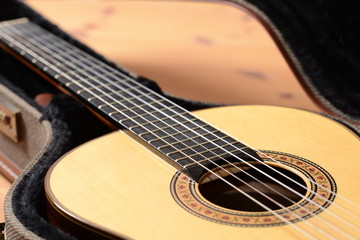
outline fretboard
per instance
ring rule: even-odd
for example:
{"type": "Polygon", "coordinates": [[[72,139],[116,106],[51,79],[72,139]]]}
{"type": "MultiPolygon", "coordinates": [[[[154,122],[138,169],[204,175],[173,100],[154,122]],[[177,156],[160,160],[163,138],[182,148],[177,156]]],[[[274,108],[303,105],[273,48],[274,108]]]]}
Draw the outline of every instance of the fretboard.
{"type": "Polygon", "coordinates": [[[75,96],[116,126],[124,127],[141,139],[154,149],[170,160],[171,164],[191,176],[194,180],[198,180],[204,169],[212,168],[225,163],[234,156],[240,156],[244,158],[255,155],[248,147],[198,118],[186,110],[170,101],[161,95],[144,86],[131,76],[106,64],[26,19],[19,19],[0,23],[0,41],[9,50],[19,56],[75,96]]]}

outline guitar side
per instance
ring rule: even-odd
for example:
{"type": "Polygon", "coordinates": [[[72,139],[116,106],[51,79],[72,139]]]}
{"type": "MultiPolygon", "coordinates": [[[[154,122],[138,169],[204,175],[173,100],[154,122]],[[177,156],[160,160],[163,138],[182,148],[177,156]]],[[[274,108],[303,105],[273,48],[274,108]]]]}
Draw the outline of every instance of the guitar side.
{"type": "MultiPolygon", "coordinates": [[[[62,212],[66,217],[105,232],[115,238],[152,239],[232,239],[236,238],[259,239],[266,239],[270,236],[277,239],[307,238],[291,226],[287,225],[268,227],[254,227],[234,226],[207,220],[190,213],[181,207],[174,199],[170,191],[170,184],[177,171],[158,156],[130,137],[124,132],[118,131],[87,143],[64,156],[54,165],[46,176],[45,185],[48,200],[62,212]]],[[[360,155],[360,144],[358,136],[340,124],[320,115],[296,109],[262,106],[243,106],[239,107],[224,107],[199,111],[195,114],[233,136],[258,149],[287,153],[310,160],[328,171],[335,180],[338,194],[356,204],[360,203],[360,191],[358,185],[360,167],[357,160],[360,155]]],[[[337,226],[344,226],[344,224],[325,210],[312,217],[295,223],[296,228],[308,230],[312,226],[321,227],[330,234],[336,236],[337,231],[323,223],[324,219],[337,226]]],[[[359,208],[352,209],[348,202],[336,196],[334,203],[352,210],[354,214],[360,214],[359,208]]],[[[332,204],[327,209],[339,217],[349,217],[332,204]]],[[[324,238],[323,234],[310,230],[311,234],[318,239],[324,238]]],[[[345,226],[346,231],[353,232],[352,228],[345,226]]],[[[347,219],[352,223],[355,219],[347,219]]]]}

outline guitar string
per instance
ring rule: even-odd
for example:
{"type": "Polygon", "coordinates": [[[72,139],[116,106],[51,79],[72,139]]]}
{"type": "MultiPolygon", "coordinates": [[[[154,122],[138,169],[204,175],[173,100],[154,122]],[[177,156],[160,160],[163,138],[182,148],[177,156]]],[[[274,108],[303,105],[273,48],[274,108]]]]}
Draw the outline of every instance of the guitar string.
{"type": "MultiPolygon", "coordinates": [[[[63,50],[65,50],[64,48],[63,50]]],[[[79,67],[78,65],[77,67],[79,67]]],[[[257,180],[256,178],[255,180],[257,180]]],[[[293,203],[295,203],[294,201],[293,203]]],[[[283,205],[282,207],[284,207],[283,205]]]]}
{"type": "MultiPolygon", "coordinates": [[[[59,59],[63,61],[63,60],[67,60],[65,59],[59,59]]],[[[39,47],[41,46],[36,46],[39,47]]],[[[63,71],[62,70],[62,72],[63,72],[63,71]]]]}
{"type": "MultiPolygon", "coordinates": [[[[294,201],[293,203],[295,203],[294,201]]],[[[78,66],[77,65],[77,67],[78,67],[78,66]]],[[[257,179],[256,178],[256,180],[257,180],[257,179]]]]}
{"type": "MultiPolygon", "coordinates": [[[[71,59],[67,59],[66,60],[67,56],[63,57],[65,56],[59,55],[59,56],[64,59],[60,59],[58,60],[64,61],[64,60],[66,61],[70,60],[71,62],[71,59]]],[[[246,183],[241,179],[239,179],[239,178],[235,176],[235,178],[244,183],[245,185],[246,183]]],[[[263,194],[252,187],[250,186],[248,186],[255,190],[259,193],[263,195],[264,196],[264,194],[263,194]]],[[[278,206],[284,208],[286,207],[282,205],[277,203],[278,206]]],[[[82,64],[80,63],[84,63],[82,61],[79,63],[84,66],[81,67],[85,66],[82,64]]],[[[251,177],[252,177],[252,176],[245,172],[245,173],[251,177]]],[[[74,58],[72,58],[72,62],[74,62],[74,58]]],[[[254,179],[256,180],[260,182],[260,181],[255,178],[254,179]]],[[[268,197],[268,199],[270,198],[267,196],[265,194],[265,197],[268,197]]],[[[315,214],[311,213],[312,216],[315,216],[313,215],[315,214]]],[[[61,49],[65,51],[67,49],[61,49]]],[[[272,200],[274,203],[274,200],[272,199],[269,200],[272,200]]],[[[79,67],[77,64],[76,67],[79,67]]],[[[52,45],[55,47],[53,43],[52,45]]],[[[294,201],[291,202],[295,203],[294,201]]],[[[299,217],[301,216],[296,215],[299,217]]],[[[47,45],[46,45],[46,46],[50,47],[47,45]]],[[[55,55],[54,55],[55,57],[57,56],[55,55]]],[[[61,71],[64,72],[64,70],[61,71]]],[[[39,47],[41,46],[36,46],[39,47]]],[[[52,51],[54,50],[49,50],[52,51]]],[[[74,71],[69,71],[72,72],[74,71]]],[[[88,74],[87,71],[86,73],[88,74]]],[[[218,164],[217,166],[219,166],[218,164]]]]}
{"type": "MultiPolygon", "coordinates": [[[[7,23],[11,24],[11,22],[15,23],[16,25],[18,22],[22,23],[20,22],[24,23],[24,20],[22,19],[17,19],[19,20],[15,20],[7,22],[7,23]]],[[[342,197],[334,192],[330,191],[331,193],[332,194],[337,196],[338,197],[342,198],[342,197]]],[[[360,207],[354,203],[350,201],[347,201],[356,207],[360,207]]],[[[266,154],[261,152],[261,151],[256,150],[255,148],[251,148],[255,151],[258,151],[260,153],[264,155],[266,155],[266,154]]],[[[311,182],[316,185],[318,184],[316,182],[311,182]]],[[[105,67],[109,68],[110,66],[105,65],[105,67]]],[[[321,185],[318,185],[318,187],[323,188],[321,185]]],[[[121,74],[123,74],[117,70],[114,71],[116,71],[121,74]]],[[[324,188],[325,191],[329,191],[328,190],[324,188]]],[[[104,65],[102,64],[104,63],[100,62],[101,65],[104,65]]],[[[271,159],[272,158],[269,156],[267,157],[271,159]]],[[[68,49],[71,49],[73,51],[75,50],[70,48],[68,49]]],[[[283,163],[279,162],[277,163],[281,164],[283,163]]],[[[318,197],[322,197],[320,194],[318,197]]],[[[351,214],[351,212],[348,212],[348,214],[351,214]]],[[[33,25],[36,27],[38,27],[39,26],[33,25]]],[[[59,39],[57,40],[64,41],[60,39],[59,39]]],[[[128,77],[129,76],[123,75],[126,77],[128,77]]],[[[277,160],[273,159],[272,160],[276,161],[277,160]]],[[[39,30],[42,30],[40,27],[39,30]]],[[[344,199],[342,200],[346,200],[348,199],[344,199]]],[[[210,125],[211,127],[211,124],[207,124],[210,125]]],[[[347,211],[346,209],[343,210],[347,211]]],[[[136,84],[138,83],[136,82],[135,82],[136,84]]],[[[167,99],[166,99],[164,100],[169,100],[167,99]]],[[[290,179],[288,180],[293,180],[291,179],[290,179]]],[[[112,70],[114,70],[113,68],[112,70]]],[[[239,142],[241,142],[240,140],[239,142]]],[[[3,24],[4,26],[4,23],[3,24]]]]}
{"type": "MultiPolygon", "coordinates": [[[[236,189],[238,188],[226,180],[224,179],[223,178],[216,173],[211,171],[212,170],[208,169],[207,168],[208,172],[210,172],[216,176],[220,179],[223,179],[223,181],[224,181],[235,189],[236,189]]],[[[243,193],[242,194],[246,195],[250,198],[255,202],[256,202],[262,206],[265,207],[263,208],[269,211],[272,212],[272,210],[268,208],[260,202],[258,202],[258,201],[247,194],[243,192],[239,189],[238,190],[243,193]]],[[[283,219],[286,223],[287,221],[289,225],[295,227],[292,224],[285,219],[283,219]]],[[[298,229],[302,232],[307,235],[309,234],[305,232],[300,229],[298,229]]],[[[29,53],[27,54],[29,54],[33,56],[34,56],[33,54],[29,53]]],[[[283,218],[280,215],[278,216],[281,218],[283,218]]],[[[314,239],[314,238],[310,236],[310,237],[314,239]]],[[[204,167],[203,165],[202,167],[204,167]]]]}
{"type": "Polygon", "coordinates": [[[346,211],[348,210],[343,209],[346,211]]]}
{"type": "MultiPolygon", "coordinates": [[[[333,194],[336,195],[336,193],[334,192],[329,191],[333,194]]],[[[312,183],[316,184],[318,183],[314,182],[312,183]]],[[[329,190],[325,188],[324,188],[324,190],[329,190]]],[[[253,150],[256,150],[254,147],[253,150]]],[[[319,187],[322,187],[320,184],[319,187]]],[[[260,151],[257,152],[262,153],[260,151]]],[[[265,153],[262,154],[267,155],[265,153]]],[[[267,157],[272,158],[270,156],[267,157]]],[[[280,161],[279,163],[281,164],[280,161]]],[[[211,125],[210,123],[209,125],[211,125]]],[[[338,194],[337,196],[339,196],[338,194]]],[[[321,197],[320,195],[319,197],[321,197]]],[[[70,49],[70,48],[69,47],[69,49],[70,49]]]]}

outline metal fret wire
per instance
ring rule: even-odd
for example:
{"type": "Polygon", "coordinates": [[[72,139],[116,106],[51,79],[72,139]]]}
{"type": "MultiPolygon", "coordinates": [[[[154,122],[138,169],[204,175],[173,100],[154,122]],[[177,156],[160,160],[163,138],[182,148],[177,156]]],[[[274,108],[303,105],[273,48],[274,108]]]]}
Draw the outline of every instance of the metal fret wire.
{"type": "MultiPolygon", "coordinates": [[[[252,177],[253,176],[248,175],[251,177],[255,180],[260,181],[258,180],[257,179],[252,177]]],[[[294,201],[291,202],[296,203],[294,201]]],[[[314,216],[313,213],[312,215],[314,216]]],[[[231,164],[231,163],[230,162],[230,164],[231,164]]],[[[272,188],[272,190],[273,190],[273,189],[272,188]]],[[[290,199],[290,201],[291,201],[291,200],[290,199]]]]}
{"type": "MultiPolygon", "coordinates": [[[[179,124],[174,124],[174,126],[177,125],[182,126],[179,124]]],[[[139,126],[132,126],[132,128],[137,127],[139,126]]],[[[198,145],[202,145],[205,143],[200,143],[202,144],[198,144],[198,145]]],[[[186,147],[186,149],[189,149],[189,147],[186,147]]],[[[167,134],[171,136],[173,135],[169,134],[167,134]]],[[[163,131],[165,128],[162,128],[163,131]]],[[[147,133],[143,133],[141,134],[145,134],[147,133]]],[[[130,107],[126,108],[129,109],[129,108],[130,107]]],[[[151,131],[154,132],[156,131],[151,131]]],[[[184,149],[179,149],[182,150],[184,149]]],[[[105,103],[104,105],[106,105],[105,103]]],[[[204,127],[203,125],[202,127],[204,127]]],[[[197,128],[199,128],[198,126],[197,128]]]]}
{"type": "MultiPolygon", "coordinates": [[[[229,182],[227,181],[220,176],[213,172],[209,169],[208,169],[204,166],[202,166],[206,169],[210,172],[211,172],[215,175],[220,179],[224,179],[223,180],[224,181],[235,189],[239,190],[241,192],[245,195],[246,195],[251,199],[256,202],[258,201],[256,199],[252,199],[252,197],[247,194],[243,192],[235,186],[229,182]]],[[[299,227],[296,227],[286,220],[286,219],[282,219],[286,222],[291,226],[295,227],[296,229],[299,227]]],[[[300,229],[297,229],[300,231],[307,235],[309,234],[300,229]]],[[[272,212],[272,210],[267,208],[266,206],[262,206],[267,210],[272,212]]],[[[278,216],[281,218],[283,218],[280,215],[278,216]]],[[[258,203],[261,205],[262,205],[262,203],[258,203]]],[[[312,238],[314,237],[309,236],[312,238]]],[[[275,214],[277,214],[276,212],[275,214]]]]}
{"type": "MultiPolygon", "coordinates": [[[[204,126],[206,125],[198,127],[197,128],[205,127],[204,126]]],[[[200,143],[202,144],[197,144],[200,145],[204,145],[204,143],[200,143]]],[[[224,144],[227,145],[229,145],[229,143],[224,144]]],[[[186,149],[189,149],[189,147],[186,147],[186,149]]],[[[210,149],[216,149],[214,147],[210,149]]],[[[206,148],[203,149],[206,151],[206,148]]],[[[191,132],[189,130],[186,131],[191,132]]],[[[216,148],[219,149],[219,147],[216,148]]],[[[176,124],[179,125],[181,124],[176,124]]],[[[74,60],[73,62],[75,62],[74,60]]],[[[168,133],[167,135],[169,135],[168,133]]],[[[160,137],[162,137],[161,135],[160,137]]],[[[67,54],[67,56],[68,56],[68,55],[67,54]]],[[[83,61],[82,60],[82,62],[83,62],[83,61]]],[[[112,82],[112,84],[113,84],[113,83],[112,82]]],[[[177,134],[178,134],[178,133],[177,132],[177,134]]],[[[170,136],[171,136],[171,135],[170,134],[170,136]]],[[[217,135],[217,137],[218,137],[218,136],[217,135]]],[[[234,142],[235,144],[235,141],[234,142]]],[[[207,142],[206,141],[206,143],[207,143],[207,142]]]]}
{"type": "MultiPolygon", "coordinates": [[[[336,193],[329,191],[332,193],[336,195],[336,193]]],[[[319,187],[322,187],[320,184],[319,187]]],[[[278,163],[282,164],[279,162],[278,162],[278,163]]],[[[319,197],[321,197],[320,194],[319,197]]],[[[265,153],[264,155],[266,155],[265,153]]],[[[315,182],[314,184],[316,184],[315,182]]],[[[64,44],[64,46],[65,46],[65,45],[64,44]]],[[[276,160],[275,159],[275,161],[276,161],[276,160]]],[[[290,180],[290,179],[289,178],[289,180],[290,180]]],[[[326,190],[326,189],[325,188],[325,190],[326,190]]]]}
{"type": "MultiPolygon", "coordinates": [[[[221,177],[216,174],[214,175],[217,175],[221,180],[221,177]]],[[[272,210],[270,209],[269,209],[270,211],[272,210]]],[[[209,169],[208,168],[208,170],[209,170],[209,169]]],[[[211,172],[211,171],[210,170],[210,172],[211,172]]],[[[245,193],[245,195],[246,195],[246,194],[245,193]]],[[[307,222],[307,224],[308,224],[308,223],[307,222]]]]}

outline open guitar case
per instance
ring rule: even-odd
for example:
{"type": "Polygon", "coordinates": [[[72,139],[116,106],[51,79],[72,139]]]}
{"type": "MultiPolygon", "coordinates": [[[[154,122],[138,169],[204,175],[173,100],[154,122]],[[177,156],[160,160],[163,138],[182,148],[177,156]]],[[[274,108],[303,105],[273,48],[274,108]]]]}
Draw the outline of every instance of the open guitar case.
{"type": "MultiPolygon", "coordinates": [[[[23,172],[13,184],[6,197],[5,204],[5,231],[7,239],[73,239],[75,238],[52,225],[47,219],[45,209],[45,200],[43,182],[47,170],[55,160],[73,148],[87,141],[112,131],[107,126],[89,112],[84,106],[67,95],[61,93],[55,88],[4,51],[0,49],[0,100],[11,105],[20,111],[18,119],[18,144],[12,141],[0,133],[0,149],[2,154],[13,160],[23,172]],[[45,107],[38,106],[33,98],[42,93],[54,93],[52,101],[45,107]]],[[[246,8],[265,24],[304,86],[315,100],[326,109],[331,117],[347,125],[359,134],[360,114],[360,37],[360,2],[355,0],[301,0],[296,1],[280,0],[235,0],[230,2],[220,2],[220,4],[228,3],[246,8]]],[[[23,2],[14,0],[1,0],[0,5],[0,21],[25,17],[99,59],[117,68],[122,69],[79,42],[37,13],[23,2]]],[[[192,110],[215,106],[215,104],[202,103],[166,96],[188,109],[192,110]]],[[[138,76],[138,81],[160,93],[160,89],[154,82],[138,76]]]]}

